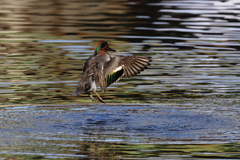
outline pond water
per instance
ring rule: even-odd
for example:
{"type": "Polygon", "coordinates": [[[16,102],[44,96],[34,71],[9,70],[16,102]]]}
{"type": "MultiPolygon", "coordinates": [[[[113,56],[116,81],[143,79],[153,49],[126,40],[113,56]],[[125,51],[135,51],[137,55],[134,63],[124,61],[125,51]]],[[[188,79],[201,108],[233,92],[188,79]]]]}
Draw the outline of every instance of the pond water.
{"type": "Polygon", "coordinates": [[[120,1],[89,2],[81,1],[38,1],[34,0],[25,2],[1,1],[0,54],[1,58],[0,75],[1,79],[0,86],[1,96],[0,100],[2,104],[23,103],[69,103],[92,102],[87,96],[80,97],[72,97],[71,94],[79,79],[84,61],[93,53],[93,47],[98,40],[107,40],[113,48],[118,52],[113,54],[130,55],[142,55],[151,56],[153,60],[150,67],[139,75],[131,78],[126,78],[108,88],[106,94],[102,93],[102,97],[109,102],[142,101],[147,102],[156,101],[166,98],[220,97],[239,96],[240,85],[239,62],[239,38],[240,34],[239,25],[239,3],[233,0],[225,1],[211,1],[207,0],[199,1],[180,0],[168,1],[130,1],[126,0],[120,1]]]}
{"type": "Polygon", "coordinates": [[[226,103],[225,100],[219,100],[212,102],[201,100],[211,106],[202,106],[197,100],[171,104],[167,103],[157,104],[93,104],[59,105],[45,105],[6,107],[1,108],[0,117],[1,128],[0,143],[0,156],[7,157],[11,155],[18,158],[33,159],[37,157],[40,159],[57,158],[95,159],[143,159],[150,158],[172,159],[199,158],[232,159],[239,158],[240,154],[240,134],[239,130],[240,126],[240,109],[236,107],[236,103],[232,100],[226,103]]]}
{"type": "Polygon", "coordinates": [[[0,5],[0,104],[3,108],[0,117],[3,124],[0,128],[2,141],[2,155],[17,154],[21,159],[21,154],[43,158],[103,158],[144,158],[160,156],[171,159],[202,158],[237,158],[239,149],[239,112],[240,78],[240,45],[239,41],[240,33],[240,3],[236,0],[171,0],[150,0],[134,0],[80,1],[47,1],[27,0],[23,1],[1,0],[0,5]],[[117,83],[109,87],[106,93],[98,92],[109,105],[104,106],[91,101],[87,94],[77,98],[71,96],[82,72],[82,66],[84,62],[93,52],[93,46],[100,40],[109,41],[111,48],[118,50],[112,54],[129,55],[143,55],[152,57],[151,66],[140,74],[134,77],[122,79],[117,83]],[[137,103],[155,103],[143,106],[137,103]],[[121,103],[131,103],[126,106],[121,103]],[[47,104],[44,108],[41,104],[47,104]],[[153,119],[144,119],[148,117],[153,119]]]}

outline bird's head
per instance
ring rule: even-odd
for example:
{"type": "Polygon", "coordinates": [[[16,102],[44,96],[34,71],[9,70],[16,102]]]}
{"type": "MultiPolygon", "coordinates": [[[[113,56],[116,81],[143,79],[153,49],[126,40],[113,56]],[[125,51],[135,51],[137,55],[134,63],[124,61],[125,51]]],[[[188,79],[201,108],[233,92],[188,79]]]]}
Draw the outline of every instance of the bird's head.
{"type": "Polygon", "coordinates": [[[107,51],[117,51],[109,47],[108,43],[105,41],[100,41],[98,42],[97,42],[94,48],[94,56],[98,55],[102,55],[107,54],[107,51]]]}

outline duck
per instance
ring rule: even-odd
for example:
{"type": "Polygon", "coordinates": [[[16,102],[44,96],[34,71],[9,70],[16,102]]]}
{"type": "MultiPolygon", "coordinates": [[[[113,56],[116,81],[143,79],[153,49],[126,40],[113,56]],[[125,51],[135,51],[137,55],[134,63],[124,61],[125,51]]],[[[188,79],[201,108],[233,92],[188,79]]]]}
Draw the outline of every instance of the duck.
{"type": "Polygon", "coordinates": [[[83,65],[83,71],[79,81],[75,90],[71,96],[79,96],[85,93],[89,96],[92,101],[95,101],[95,99],[91,93],[91,92],[95,93],[95,94],[100,102],[105,103],[105,102],[97,92],[97,88],[100,87],[103,92],[106,92],[106,88],[112,84],[117,82],[123,77],[130,77],[134,76],[138,74],[149,66],[151,61],[151,57],[145,56],[132,56],[116,55],[108,53],[111,51],[117,51],[109,47],[108,41],[98,41],[94,47],[94,54],[87,59],[83,65]]]}

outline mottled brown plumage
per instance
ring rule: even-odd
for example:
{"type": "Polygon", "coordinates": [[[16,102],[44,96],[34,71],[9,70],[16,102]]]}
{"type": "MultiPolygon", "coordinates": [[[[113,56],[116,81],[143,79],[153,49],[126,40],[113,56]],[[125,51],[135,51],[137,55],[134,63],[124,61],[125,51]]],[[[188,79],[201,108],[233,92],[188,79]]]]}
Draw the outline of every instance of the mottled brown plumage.
{"type": "Polygon", "coordinates": [[[111,49],[106,41],[99,41],[94,48],[94,54],[88,58],[88,60],[84,63],[83,72],[79,82],[72,96],[77,96],[80,94],[85,92],[88,93],[91,99],[94,100],[93,96],[90,93],[90,91],[93,91],[101,102],[105,103],[96,91],[97,87],[101,87],[102,91],[106,92],[106,88],[113,83],[117,82],[119,80],[123,77],[131,77],[139,73],[145,69],[150,64],[151,58],[144,56],[125,56],[113,55],[106,52],[109,51],[116,51],[111,49]]]}

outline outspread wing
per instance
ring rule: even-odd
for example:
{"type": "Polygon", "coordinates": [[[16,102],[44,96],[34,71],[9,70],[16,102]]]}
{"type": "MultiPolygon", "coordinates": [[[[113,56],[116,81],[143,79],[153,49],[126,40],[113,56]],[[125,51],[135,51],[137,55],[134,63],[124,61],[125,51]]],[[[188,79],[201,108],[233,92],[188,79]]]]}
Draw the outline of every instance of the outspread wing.
{"type": "Polygon", "coordinates": [[[101,87],[104,92],[106,90],[104,89],[113,83],[117,82],[123,75],[124,71],[123,72],[123,67],[120,63],[121,59],[120,57],[114,56],[115,57],[111,57],[109,61],[107,61],[104,65],[103,73],[102,76],[104,76],[104,81],[103,79],[98,83],[100,87],[101,87]]]}
{"type": "Polygon", "coordinates": [[[78,85],[78,87],[80,87],[87,83],[91,83],[87,81],[95,81],[97,86],[100,86],[103,91],[110,85],[120,80],[123,76],[126,77],[131,77],[138,74],[139,73],[145,69],[149,65],[150,65],[151,58],[150,57],[140,56],[114,56],[108,59],[107,60],[105,56],[101,56],[97,57],[91,57],[85,62],[81,79],[78,85]]]}
{"type": "Polygon", "coordinates": [[[108,75],[106,81],[107,79],[107,86],[112,85],[110,84],[115,83],[121,79],[121,78],[124,74],[123,66],[120,66],[118,67],[110,73],[108,75]]]}
{"type": "Polygon", "coordinates": [[[107,62],[105,70],[105,77],[106,77],[105,81],[106,83],[103,87],[105,88],[114,83],[120,80],[123,76],[126,77],[131,77],[138,74],[139,73],[145,69],[149,64],[150,66],[151,57],[139,56],[115,56],[108,62],[107,62]]]}
{"type": "Polygon", "coordinates": [[[121,65],[125,66],[123,67],[124,71],[124,77],[131,77],[138,74],[139,73],[149,66],[151,61],[151,57],[139,56],[125,56],[127,57],[122,57],[121,62],[120,60],[120,65],[121,65]]]}

